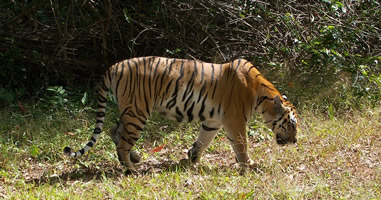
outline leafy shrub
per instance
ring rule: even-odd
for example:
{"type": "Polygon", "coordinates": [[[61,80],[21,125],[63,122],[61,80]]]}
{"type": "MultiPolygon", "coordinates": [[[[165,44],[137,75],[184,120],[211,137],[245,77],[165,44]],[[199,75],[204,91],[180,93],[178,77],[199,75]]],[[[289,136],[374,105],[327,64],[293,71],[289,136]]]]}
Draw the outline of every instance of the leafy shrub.
{"type": "MultiPolygon", "coordinates": [[[[0,68],[1,86],[8,91],[15,91],[11,88],[24,88],[31,93],[35,93],[49,85],[71,86],[76,84],[92,86],[110,64],[131,57],[151,55],[199,59],[212,62],[225,62],[239,57],[243,57],[250,60],[285,92],[299,103],[313,99],[330,104],[345,104],[350,102],[368,100],[374,103],[380,100],[379,76],[381,72],[380,61],[380,49],[381,7],[379,1],[340,1],[332,0],[310,1],[217,1],[205,0],[188,2],[163,0],[129,2],[119,1],[63,1],[53,0],[50,4],[42,0],[33,1],[10,1],[1,7],[0,22],[0,33],[2,37],[0,45],[3,68],[0,68]],[[324,95],[328,90],[331,96],[324,95]]],[[[0,95],[5,99],[12,99],[11,94],[5,94],[4,89],[0,95]]]]}

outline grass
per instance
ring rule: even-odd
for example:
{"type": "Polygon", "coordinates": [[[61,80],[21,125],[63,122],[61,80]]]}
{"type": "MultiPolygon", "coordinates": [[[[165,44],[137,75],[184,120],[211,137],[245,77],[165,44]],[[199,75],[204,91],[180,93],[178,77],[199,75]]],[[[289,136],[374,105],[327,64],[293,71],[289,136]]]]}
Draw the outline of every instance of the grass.
{"type": "MultiPolygon", "coordinates": [[[[256,167],[240,175],[232,150],[222,130],[202,158],[201,163],[195,166],[185,167],[178,164],[181,159],[186,158],[186,153],[197,136],[199,123],[180,124],[162,119],[155,115],[150,119],[136,148],[144,160],[135,167],[143,174],[138,176],[125,176],[115,154],[115,147],[105,133],[90,153],[78,159],[71,159],[64,156],[62,150],[66,145],[78,149],[89,140],[94,120],[94,111],[88,106],[83,106],[78,101],[63,107],[41,101],[37,103],[25,102],[23,111],[16,105],[0,108],[0,199],[222,199],[381,199],[381,107],[365,108],[360,111],[324,114],[320,111],[307,108],[300,108],[300,132],[297,145],[277,146],[271,134],[255,117],[249,124],[250,156],[257,163],[256,167]]],[[[105,130],[111,127],[117,118],[115,107],[111,106],[106,119],[105,130]]]]}

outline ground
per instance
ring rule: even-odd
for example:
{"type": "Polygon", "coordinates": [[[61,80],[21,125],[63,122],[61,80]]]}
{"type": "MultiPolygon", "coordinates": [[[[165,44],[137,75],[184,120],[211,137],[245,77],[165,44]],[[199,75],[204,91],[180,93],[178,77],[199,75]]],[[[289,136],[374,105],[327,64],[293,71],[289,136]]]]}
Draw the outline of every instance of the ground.
{"type": "MultiPolygon", "coordinates": [[[[0,198],[9,199],[188,199],[381,199],[381,107],[367,107],[359,111],[344,111],[328,115],[321,111],[305,108],[299,109],[300,123],[297,144],[282,146],[277,145],[271,132],[262,125],[260,117],[254,116],[248,125],[250,157],[256,162],[255,166],[245,172],[241,172],[235,161],[233,153],[222,129],[202,158],[201,163],[194,166],[182,166],[179,161],[187,157],[187,151],[197,136],[199,123],[177,123],[165,120],[156,115],[152,117],[146,127],[142,137],[138,142],[136,150],[144,158],[136,166],[141,175],[137,176],[124,176],[124,168],[118,164],[114,146],[110,138],[104,134],[94,148],[86,155],[77,159],[68,158],[63,155],[62,150],[67,145],[77,150],[89,140],[94,118],[94,112],[90,107],[77,105],[61,108],[39,104],[25,104],[23,109],[16,105],[1,109],[0,170],[0,198]]],[[[110,128],[117,119],[115,108],[110,108],[104,129],[110,128]]]]}

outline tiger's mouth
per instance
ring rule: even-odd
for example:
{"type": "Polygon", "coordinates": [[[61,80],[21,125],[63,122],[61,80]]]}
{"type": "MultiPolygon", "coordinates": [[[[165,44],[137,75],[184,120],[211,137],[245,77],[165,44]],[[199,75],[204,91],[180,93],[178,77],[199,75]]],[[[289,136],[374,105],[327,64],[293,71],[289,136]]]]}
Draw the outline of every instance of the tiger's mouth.
{"type": "Polygon", "coordinates": [[[291,143],[296,143],[297,141],[297,139],[295,138],[287,137],[283,137],[279,135],[281,134],[276,134],[276,138],[277,144],[282,145],[288,144],[291,143]]]}

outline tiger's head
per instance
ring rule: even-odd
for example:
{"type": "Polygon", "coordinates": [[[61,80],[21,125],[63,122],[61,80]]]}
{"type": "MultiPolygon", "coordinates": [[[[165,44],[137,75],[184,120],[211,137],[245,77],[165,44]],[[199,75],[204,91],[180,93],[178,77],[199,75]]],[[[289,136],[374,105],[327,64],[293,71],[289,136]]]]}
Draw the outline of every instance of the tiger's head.
{"type": "Polygon", "coordinates": [[[296,143],[297,141],[296,134],[297,136],[297,128],[298,124],[297,115],[295,110],[292,104],[287,101],[285,96],[280,97],[279,95],[276,95],[273,100],[269,105],[273,106],[273,109],[269,109],[269,112],[264,113],[266,119],[265,124],[270,128],[271,128],[275,135],[276,141],[278,144],[283,145],[289,143],[296,143]]]}

